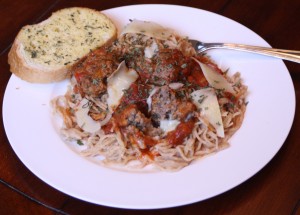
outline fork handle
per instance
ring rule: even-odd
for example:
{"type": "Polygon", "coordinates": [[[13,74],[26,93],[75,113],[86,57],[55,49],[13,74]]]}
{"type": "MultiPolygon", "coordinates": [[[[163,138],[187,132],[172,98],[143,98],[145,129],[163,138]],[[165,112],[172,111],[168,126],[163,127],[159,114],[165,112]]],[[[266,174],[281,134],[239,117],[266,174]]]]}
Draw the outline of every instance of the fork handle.
{"type": "Polygon", "coordinates": [[[206,43],[206,47],[207,49],[220,48],[227,49],[244,51],[254,53],[258,53],[263,55],[270,56],[278,58],[295,62],[300,63],[300,51],[289,50],[283,49],[279,49],[263,47],[246,45],[237,44],[225,43],[206,43]]]}

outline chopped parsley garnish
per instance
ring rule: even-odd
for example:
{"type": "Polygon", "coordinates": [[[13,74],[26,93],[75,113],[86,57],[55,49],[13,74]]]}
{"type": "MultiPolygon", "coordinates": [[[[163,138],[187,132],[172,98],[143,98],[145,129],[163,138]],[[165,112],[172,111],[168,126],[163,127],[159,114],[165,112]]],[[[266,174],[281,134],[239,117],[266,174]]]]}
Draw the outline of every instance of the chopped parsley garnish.
{"type": "Polygon", "coordinates": [[[199,96],[199,98],[197,102],[200,104],[201,104],[204,100],[205,99],[208,97],[204,95],[200,95],[202,96],[199,96]]]}
{"type": "Polygon", "coordinates": [[[78,139],[76,142],[77,144],[81,146],[84,145],[82,141],[78,139]]]}
{"type": "Polygon", "coordinates": [[[181,65],[182,70],[183,69],[187,67],[187,64],[185,63],[181,65]]]}
{"type": "Polygon", "coordinates": [[[32,51],[31,54],[31,58],[36,58],[37,56],[37,52],[36,51],[32,51]]]}
{"type": "Polygon", "coordinates": [[[99,79],[93,78],[92,81],[93,86],[94,85],[98,85],[99,83],[99,79]]]}

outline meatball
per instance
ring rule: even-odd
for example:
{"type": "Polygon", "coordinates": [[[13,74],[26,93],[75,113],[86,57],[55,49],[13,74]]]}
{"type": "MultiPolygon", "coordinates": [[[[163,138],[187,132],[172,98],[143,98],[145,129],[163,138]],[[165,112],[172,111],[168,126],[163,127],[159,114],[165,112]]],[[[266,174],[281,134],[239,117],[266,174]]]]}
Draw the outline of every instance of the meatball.
{"type": "Polygon", "coordinates": [[[185,98],[178,98],[176,95],[176,91],[171,89],[167,86],[162,86],[164,87],[160,87],[158,91],[150,98],[152,98],[151,111],[151,117],[154,124],[159,125],[160,120],[171,119],[176,119],[180,121],[185,121],[192,117],[194,112],[196,109],[195,105],[191,102],[185,98]]]}
{"type": "Polygon", "coordinates": [[[169,119],[173,119],[173,114],[176,110],[177,107],[179,103],[176,98],[175,91],[171,89],[167,86],[163,86],[158,89],[151,98],[152,99],[151,108],[151,118],[155,125],[159,125],[159,122],[162,120],[169,119]]]}
{"type": "Polygon", "coordinates": [[[117,61],[117,57],[107,50],[107,48],[103,47],[92,52],[87,56],[75,65],[72,69],[72,73],[75,78],[77,82],[76,86],[79,91],[82,95],[86,95],[96,97],[102,93],[106,91],[107,85],[107,78],[117,69],[119,62],[117,61]]]}
{"type": "Polygon", "coordinates": [[[145,83],[160,86],[174,82],[181,80],[180,75],[186,73],[187,68],[187,64],[191,61],[185,57],[182,52],[176,49],[162,49],[157,53],[150,59],[144,56],[143,49],[141,48],[135,50],[135,52],[125,55],[130,57],[125,58],[128,67],[135,69],[138,72],[142,82],[145,83]]]}

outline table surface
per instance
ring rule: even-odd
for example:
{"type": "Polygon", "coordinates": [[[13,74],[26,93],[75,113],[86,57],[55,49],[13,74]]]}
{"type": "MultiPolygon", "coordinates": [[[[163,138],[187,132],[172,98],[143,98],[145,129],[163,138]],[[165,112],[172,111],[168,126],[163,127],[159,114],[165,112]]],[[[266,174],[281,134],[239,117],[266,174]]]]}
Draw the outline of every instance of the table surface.
{"type": "MultiPolygon", "coordinates": [[[[172,208],[153,210],[136,210],[120,209],[97,205],[82,201],[67,195],[49,186],[29,171],[19,159],[12,149],[6,135],[2,120],[0,126],[0,155],[1,159],[0,166],[0,214],[167,214],[285,214],[300,214],[300,115],[296,108],[296,113],[292,128],[283,146],[273,159],[259,172],[242,184],[222,194],[207,200],[188,205],[172,208]]],[[[114,1],[44,0],[0,0],[0,66],[1,70],[0,87],[0,98],[2,102],[6,86],[11,75],[7,61],[7,54],[16,35],[22,26],[37,23],[47,18],[52,12],[65,7],[78,6],[88,7],[101,10],[127,5],[138,4],[174,4],[188,6],[207,10],[230,18],[246,26],[258,34],[274,47],[287,49],[300,50],[300,0],[262,0],[258,1],[248,0],[219,0],[209,1],[205,0],[139,1],[124,0],[119,2],[114,1]]],[[[300,101],[300,64],[284,61],[291,75],[294,84],[296,95],[296,102],[300,101]]],[[[2,105],[0,109],[2,115],[2,105]]]]}

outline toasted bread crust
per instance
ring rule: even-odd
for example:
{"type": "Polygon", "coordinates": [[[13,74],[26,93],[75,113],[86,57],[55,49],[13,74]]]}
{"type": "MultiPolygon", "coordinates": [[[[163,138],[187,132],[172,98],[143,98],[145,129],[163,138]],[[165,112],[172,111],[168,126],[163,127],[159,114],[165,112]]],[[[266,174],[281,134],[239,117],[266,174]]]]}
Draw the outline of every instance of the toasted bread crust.
{"type": "MultiPolygon", "coordinates": [[[[29,82],[34,83],[46,83],[57,82],[61,81],[70,77],[70,70],[73,65],[82,58],[89,53],[87,53],[83,56],[82,56],[76,61],[67,65],[59,66],[51,67],[53,66],[46,67],[43,65],[35,64],[26,60],[26,56],[24,54],[22,43],[19,38],[23,31],[20,31],[17,36],[12,46],[8,55],[8,62],[10,66],[10,71],[17,76],[22,79],[29,82]]],[[[115,26],[113,30],[112,29],[113,34],[102,44],[101,42],[97,47],[91,47],[91,50],[95,49],[101,46],[107,45],[114,41],[117,37],[117,31],[115,26]]],[[[76,7],[76,9],[81,10],[86,10],[98,13],[107,18],[108,19],[104,21],[110,20],[113,25],[111,20],[106,16],[100,12],[92,9],[76,7]]],[[[46,21],[50,21],[52,16],[43,22],[36,25],[42,25],[46,21]]],[[[54,13],[60,12],[63,10],[69,10],[67,9],[63,9],[54,13]]]]}
{"type": "Polygon", "coordinates": [[[62,81],[63,80],[70,77],[70,66],[67,67],[67,66],[57,70],[46,71],[31,66],[27,63],[22,55],[21,56],[20,49],[20,44],[17,40],[13,44],[11,49],[8,55],[8,62],[10,66],[10,71],[20,78],[26,81],[34,83],[46,83],[62,81]]]}

